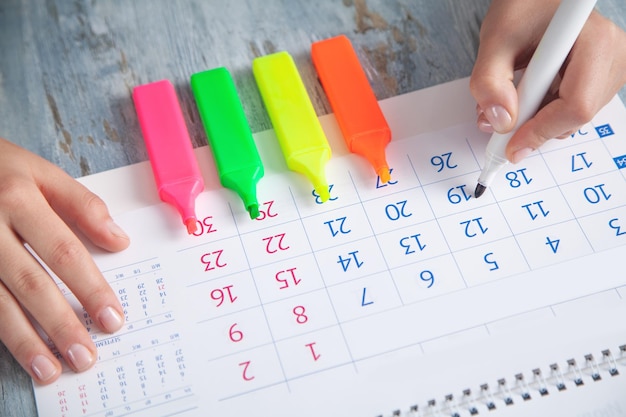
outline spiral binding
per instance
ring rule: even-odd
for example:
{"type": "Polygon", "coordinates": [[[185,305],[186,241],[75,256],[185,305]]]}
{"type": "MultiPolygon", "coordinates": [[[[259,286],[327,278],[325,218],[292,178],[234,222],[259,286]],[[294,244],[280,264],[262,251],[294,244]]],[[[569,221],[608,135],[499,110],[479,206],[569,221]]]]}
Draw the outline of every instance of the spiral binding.
{"type": "MultiPolygon", "coordinates": [[[[620,367],[626,366],[626,344],[619,346],[619,353],[615,356],[610,349],[601,350],[601,355],[598,359],[592,354],[583,355],[583,361],[579,362],[573,358],[566,361],[563,369],[556,363],[550,364],[548,373],[544,375],[540,368],[531,369],[528,380],[523,373],[516,373],[511,382],[501,377],[494,386],[484,383],[479,386],[477,392],[468,388],[463,390],[458,398],[452,394],[445,395],[441,400],[431,399],[424,404],[413,404],[407,409],[396,409],[388,416],[395,417],[464,417],[479,416],[497,408],[514,405],[518,401],[529,401],[563,391],[573,387],[583,386],[587,383],[599,383],[605,377],[615,377],[620,375],[620,367]]],[[[379,415],[375,417],[388,417],[385,415],[379,415]]]]}

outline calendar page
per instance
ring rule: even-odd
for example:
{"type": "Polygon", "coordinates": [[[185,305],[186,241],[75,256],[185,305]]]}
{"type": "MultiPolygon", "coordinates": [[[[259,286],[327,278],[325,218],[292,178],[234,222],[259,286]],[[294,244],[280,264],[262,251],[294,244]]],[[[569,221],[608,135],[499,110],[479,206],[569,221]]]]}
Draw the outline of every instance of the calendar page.
{"type": "MultiPolygon", "coordinates": [[[[477,131],[466,79],[387,100],[382,104],[395,136],[386,150],[393,180],[382,185],[364,161],[347,153],[332,115],[321,118],[335,154],[326,168],[331,199],[322,204],[305,179],[288,171],[280,157],[273,131],[255,135],[267,173],[259,184],[260,217],[252,221],[235,194],[219,187],[207,148],[196,150],[209,187],[197,200],[198,231],[188,236],[174,210],[158,201],[147,163],[81,179],[108,203],[117,221],[131,237],[131,247],[119,254],[106,254],[90,246],[94,258],[118,296],[126,314],[125,329],[113,335],[100,333],[70,292],[59,280],[58,285],[82,318],[98,348],[99,360],[92,370],[77,375],[67,368],[56,384],[34,387],[40,416],[259,415],[263,416],[352,415],[453,415],[454,410],[488,409],[490,395],[505,400],[507,389],[522,395],[526,384],[539,384],[544,379],[513,377],[516,373],[612,348],[604,360],[623,361],[617,346],[626,343],[625,307],[626,276],[620,272],[626,240],[626,109],[617,98],[569,139],[552,141],[519,164],[506,166],[482,198],[472,197],[489,136],[477,131]],[[509,375],[509,382],[495,382],[509,375]]],[[[576,377],[576,368],[544,370],[546,386],[576,377]]],[[[605,387],[624,393],[624,378],[605,387]]],[[[586,373],[593,362],[580,365],[586,373]]]]}

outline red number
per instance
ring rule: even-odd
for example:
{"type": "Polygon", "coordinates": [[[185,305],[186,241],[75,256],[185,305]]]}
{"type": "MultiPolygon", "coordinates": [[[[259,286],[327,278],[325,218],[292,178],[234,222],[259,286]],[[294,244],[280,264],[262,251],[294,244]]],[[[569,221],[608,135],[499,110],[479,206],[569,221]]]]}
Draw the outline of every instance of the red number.
{"type": "Polygon", "coordinates": [[[312,342],[305,345],[305,346],[309,348],[314,360],[315,361],[319,360],[321,356],[321,354],[318,354],[315,350],[315,348],[316,342],[312,342]]]}
{"type": "Polygon", "coordinates": [[[273,213],[271,212],[272,208],[273,203],[274,205],[274,200],[271,201],[265,202],[261,205],[263,206],[267,206],[267,209],[265,210],[261,208],[259,210],[260,215],[255,219],[258,220],[263,220],[267,218],[272,218],[277,216],[278,214],[277,213],[273,213]]]}
{"type": "Polygon", "coordinates": [[[288,250],[291,246],[284,246],[283,243],[286,233],[281,233],[274,236],[266,237],[261,240],[266,241],[266,253],[271,254],[278,252],[279,250],[282,251],[288,250]],[[277,242],[277,244],[273,245],[274,242],[277,242]]]}
{"type": "Polygon", "coordinates": [[[290,285],[291,280],[296,287],[302,280],[296,276],[295,272],[297,268],[294,267],[289,269],[280,271],[276,273],[275,277],[276,281],[282,284],[278,289],[287,289],[290,285]],[[284,278],[283,275],[288,275],[284,278]]]}
{"type": "Polygon", "coordinates": [[[241,331],[233,329],[238,325],[235,322],[229,329],[229,337],[232,342],[240,342],[243,338],[243,334],[241,331]]]}
{"type": "Polygon", "coordinates": [[[201,256],[201,261],[205,266],[205,272],[219,268],[227,267],[227,263],[222,261],[221,258],[223,251],[222,249],[207,253],[206,253],[201,256]]]}
{"type": "Polygon", "coordinates": [[[296,322],[299,324],[303,324],[307,322],[309,317],[305,314],[305,310],[304,306],[295,306],[292,311],[295,316],[296,316],[296,322]]]}
{"type": "Polygon", "coordinates": [[[240,365],[238,366],[242,366],[243,368],[242,376],[245,381],[250,381],[254,379],[256,377],[254,376],[249,376],[248,374],[248,370],[251,363],[251,361],[246,361],[238,364],[240,365]]]}
{"type": "Polygon", "coordinates": [[[216,307],[220,307],[224,302],[228,300],[232,304],[238,297],[233,295],[232,291],[233,285],[229,285],[222,288],[217,288],[212,290],[210,294],[211,299],[218,302],[217,303],[216,307]]]}
{"type": "Polygon", "coordinates": [[[212,232],[217,232],[217,230],[212,222],[213,216],[208,216],[204,218],[204,219],[196,221],[197,225],[196,233],[195,231],[193,234],[195,236],[201,236],[205,234],[214,233],[212,232]]]}

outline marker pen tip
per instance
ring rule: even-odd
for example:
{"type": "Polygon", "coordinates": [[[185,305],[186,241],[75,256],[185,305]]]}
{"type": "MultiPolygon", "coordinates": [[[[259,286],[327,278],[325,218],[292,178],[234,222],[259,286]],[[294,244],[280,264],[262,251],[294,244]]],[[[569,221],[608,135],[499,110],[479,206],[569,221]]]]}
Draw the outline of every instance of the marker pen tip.
{"type": "Polygon", "coordinates": [[[380,181],[384,184],[390,181],[391,180],[390,171],[388,167],[383,167],[379,169],[378,175],[380,179],[380,181]]]}
{"type": "Polygon", "coordinates": [[[187,229],[189,235],[194,234],[197,230],[197,220],[196,218],[190,217],[185,220],[184,223],[187,229]]]}
{"type": "Polygon", "coordinates": [[[257,219],[255,218],[259,217],[260,213],[258,204],[251,204],[247,206],[247,209],[249,213],[251,219],[257,219]]]}
{"type": "Polygon", "coordinates": [[[477,198],[478,198],[483,195],[487,188],[487,187],[479,183],[478,183],[475,189],[474,193],[474,197],[477,198]]]}

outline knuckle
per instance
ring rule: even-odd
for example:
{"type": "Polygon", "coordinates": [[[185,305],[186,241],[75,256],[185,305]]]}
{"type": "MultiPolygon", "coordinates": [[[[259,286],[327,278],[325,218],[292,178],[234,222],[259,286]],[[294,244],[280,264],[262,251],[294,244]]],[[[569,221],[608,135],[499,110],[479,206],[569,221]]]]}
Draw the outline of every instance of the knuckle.
{"type": "Polygon", "coordinates": [[[21,177],[7,176],[0,181],[0,205],[9,209],[24,207],[24,205],[28,203],[28,193],[24,191],[27,190],[30,184],[21,177]]]}
{"type": "Polygon", "coordinates": [[[592,120],[597,110],[596,106],[594,101],[590,99],[586,99],[582,98],[584,99],[579,100],[577,104],[569,109],[573,125],[580,126],[585,124],[592,120]]]}
{"type": "Polygon", "coordinates": [[[15,355],[19,355],[27,357],[31,351],[36,345],[29,337],[24,337],[23,333],[18,335],[14,335],[14,339],[6,343],[11,345],[12,352],[15,352],[15,355]]]}
{"type": "Polygon", "coordinates": [[[63,267],[72,265],[82,260],[84,256],[81,244],[78,241],[72,240],[62,240],[53,245],[53,248],[48,259],[52,266],[63,267]]]}
{"type": "Polygon", "coordinates": [[[31,297],[36,294],[39,294],[46,290],[49,284],[49,280],[45,279],[42,279],[40,271],[30,268],[26,268],[17,271],[12,280],[13,284],[14,292],[18,298],[23,297],[31,297]]]}
{"type": "Polygon", "coordinates": [[[81,337],[81,333],[86,332],[86,330],[83,325],[78,322],[76,315],[72,312],[64,315],[55,321],[46,331],[49,337],[57,344],[61,347],[61,345],[71,344],[71,340],[79,339],[81,337]]]}
{"type": "Polygon", "coordinates": [[[85,208],[88,213],[107,211],[106,205],[102,199],[95,194],[90,191],[86,190],[82,198],[82,204],[85,208]]]}
{"type": "Polygon", "coordinates": [[[3,283],[0,283],[0,317],[4,317],[8,316],[9,309],[13,307],[16,302],[14,298],[8,291],[5,287],[3,283]]]}

